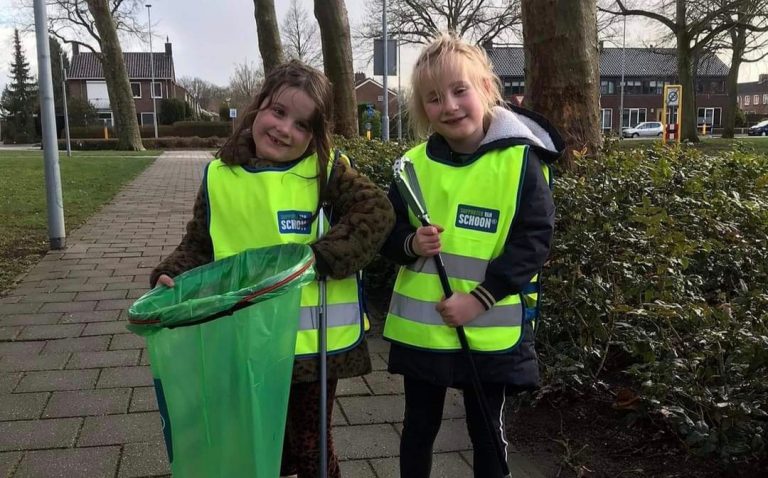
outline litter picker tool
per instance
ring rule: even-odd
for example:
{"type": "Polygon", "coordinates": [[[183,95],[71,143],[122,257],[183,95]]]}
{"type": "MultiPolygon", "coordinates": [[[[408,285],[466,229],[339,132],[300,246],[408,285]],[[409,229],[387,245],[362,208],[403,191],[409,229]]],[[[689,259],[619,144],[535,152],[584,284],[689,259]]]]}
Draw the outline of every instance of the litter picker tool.
{"type": "MultiPolygon", "coordinates": [[[[426,207],[413,164],[408,157],[402,156],[393,164],[395,185],[408,207],[418,219],[422,226],[430,226],[431,222],[426,207]]],[[[506,459],[506,454],[500,438],[493,424],[489,407],[463,327],[459,325],[456,329],[462,351],[470,364],[472,386],[480,406],[486,428],[494,443],[499,464],[506,478],[511,477],[506,459]]],[[[451,297],[453,293],[448,278],[444,263],[439,253],[433,257],[445,298],[451,297]]]]}
{"type": "MultiPolygon", "coordinates": [[[[318,316],[319,320],[318,335],[319,365],[320,395],[319,412],[320,418],[319,428],[320,450],[320,470],[319,474],[320,478],[327,478],[327,436],[328,432],[327,427],[327,292],[326,287],[327,285],[325,276],[318,276],[319,299],[318,316]]],[[[318,238],[321,238],[325,232],[325,217],[324,208],[321,203],[318,214],[318,238]]]]}

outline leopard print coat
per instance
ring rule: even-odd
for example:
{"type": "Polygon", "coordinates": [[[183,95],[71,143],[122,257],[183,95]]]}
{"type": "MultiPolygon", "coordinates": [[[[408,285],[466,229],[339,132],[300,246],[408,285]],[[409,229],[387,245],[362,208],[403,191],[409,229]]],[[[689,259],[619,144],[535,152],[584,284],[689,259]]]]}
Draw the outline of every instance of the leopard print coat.
{"type": "MultiPolygon", "coordinates": [[[[385,193],[367,178],[345,163],[339,162],[335,167],[328,183],[327,196],[337,219],[324,237],[310,245],[315,255],[317,273],[334,278],[343,278],[363,268],[375,256],[394,224],[394,213],[385,193]]],[[[202,185],[193,207],[193,217],[186,226],[186,233],[178,247],[155,268],[150,277],[150,286],[154,287],[160,275],[166,274],[172,277],[213,260],[213,247],[208,228],[208,209],[202,185]]],[[[370,372],[371,366],[367,345],[364,339],[357,347],[346,352],[330,355],[327,364],[328,378],[332,380],[363,375],[370,372]]],[[[318,381],[317,359],[296,359],[292,376],[294,383],[318,381]]],[[[255,158],[249,166],[257,167],[269,164],[264,161],[255,158]]]]}

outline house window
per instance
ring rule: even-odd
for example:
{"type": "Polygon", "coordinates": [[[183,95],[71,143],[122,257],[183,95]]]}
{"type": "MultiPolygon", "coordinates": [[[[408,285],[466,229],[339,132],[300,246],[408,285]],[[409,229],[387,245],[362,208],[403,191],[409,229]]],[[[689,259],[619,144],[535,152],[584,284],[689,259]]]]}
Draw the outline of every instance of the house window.
{"type": "Polygon", "coordinates": [[[604,132],[612,130],[612,109],[608,109],[601,109],[601,127],[604,132]]]}
{"type": "Polygon", "coordinates": [[[615,82],[611,80],[601,80],[600,85],[600,91],[601,95],[610,95],[615,94],[615,82]]]}
{"type": "Polygon", "coordinates": [[[744,98],[744,104],[745,106],[749,106],[750,104],[750,97],[749,95],[745,95],[744,98]]]}
{"type": "Polygon", "coordinates": [[[759,105],[759,95],[753,95],[753,104],[755,105],[759,105]]]}
{"type": "Polygon", "coordinates": [[[154,113],[150,112],[142,112],[141,115],[141,125],[144,126],[153,126],[154,124],[154,113]]]}
{"type": "Polygon", "coordinates": [[[768,94],[763,94],[763,104],[768,104],[768,94]]]}
{"type": "Polygon", "coordinates": [[[697,119],[697,124],[701,125],[702,123],[706,123],[710,127],[717,127],[721,126],[722,108],[718,107],[702,107],[698,108],[697,119]]]}
{"type": "Polygon", "coordinates": [[[378,103],[379,102],[383,102],[383,95],[379,95],[377,98],[378,103]]]}
{"type": "Polygon", "coordinates": [[[520,95],[524,94],[525,85],[525,81],[511,81],[510,84],[510,89],[508,94],[511,95],[520,95]]]}
{"type": "Polygon", "coordinates": [[[162,83],[160,82],[154,82],[153,85],[152,97],[155,98],[162,98],[162,83]]]}
{"type": "Polygon", "coordinates": [[[742,101],[741,96],[737,96],[737,104],[740,105],[741,105],[742,101]]]}
{"type": "Polygon", "coordinates": [[[114,123],[113,116],[111,111],[107,112],[102,112],[98,113],[98,117],[101,122],[102,122],[104,126],[111,127],[115,124],[114,123]]]}
{"type": "Polygon", "coordinates": [[[625,81],[625,94],[636,94],[638,95],[643,93],[643,88],[642,81],[638,80],[625,81]]]}
{"type": "Polygon", "coordinates": [[[133,98],[141,98],[142,94],[141,93],[141,84],[137,82],[131,82],[130,84],[133,96],[133,98]]]}
{"type": "Polygon", "coordinates": [[[646,122],[647,108],[624,108],[622,116],[622,127],[633,127],[642,122],[646,122]]]}
{"type": "Polygon", "coordinates": [[[663,89],[664,81],[643,81],[643,94],[658,95],[663,95],[663,89]]]}

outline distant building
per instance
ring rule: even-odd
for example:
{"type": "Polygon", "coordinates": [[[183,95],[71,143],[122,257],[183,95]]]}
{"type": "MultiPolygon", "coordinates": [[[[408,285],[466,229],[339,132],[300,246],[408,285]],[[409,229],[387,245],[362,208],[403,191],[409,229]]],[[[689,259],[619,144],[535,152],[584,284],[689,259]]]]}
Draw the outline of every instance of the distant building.
{"type": "Polygon", "coordinates": [[[737,100],[739,106],[745,114],[756,115],[768,115],[768,74],[760,74],[757,82],[738,83],[738,93],[737,100]]]}
{"type": "MultiPolygon", "coordinates": [[[[176,82],[171,42],[166,41],[164,51],[151,53],[147,52],[124,52],[123,56],[135,102],[137,118],[140,125],[148,126],[153,124],[153,97],[157,99],[158,114],[162,98],[177,98],[188,102],[192,108],[199,112],[199,107],[186,90],[176,82]],[[152,77],[150,60],[154,60],[154,75],[155,81],[152,87],[152,96],[150,96],[150,85],[152,77]]],[[[96,109],[100,118],[109,126],[115,124],[101,62],[93,52],[80,52],[77,44],[73,44],[73,53],[67,81],[68,92],[71,96],[88,100],[96,109]]]]}
{"type": "MultiPolygon", "coordinates": [[[[373,105],[376,110],[383,111],[384,97],[384,88],[382,84],[371,78],[367,78],[365,73],[359,72],[355,74],[355,87],[356,101],[358,105],[373,105]]],[[[388,113],[390,118],[394,118],[399,113],[398,100],[398,94],[393,90],[388,87],[388,104],[389,102],[388,113]]]]}
{"type": "MultiPolygon", "coordinates": [[[[672,49],[652,48],[626,48],[623,62],[622,48],[604,48],[600,48],[600,93],[601,125],[604,132],[619,132],[621,126],[630,127],[644,121],[660,121],[662,113],[662,97],[664,84],[677,84],[676,50],[672,49]],[[625,82],[623,114],[619,114],[622,68],[623,64],[625,82]]],[[[699,61],[696,76],[696,96],[698,123],[706,123],[715,127],[721,126],[722,112],[728,101],[725,84],[729,68],[716,55],[707,55],[699,61]]],[[[521,105],[525,95],[524,52],[522,48],[485,46],[496,73],[501,78],[505,100],[521,105]]]]}

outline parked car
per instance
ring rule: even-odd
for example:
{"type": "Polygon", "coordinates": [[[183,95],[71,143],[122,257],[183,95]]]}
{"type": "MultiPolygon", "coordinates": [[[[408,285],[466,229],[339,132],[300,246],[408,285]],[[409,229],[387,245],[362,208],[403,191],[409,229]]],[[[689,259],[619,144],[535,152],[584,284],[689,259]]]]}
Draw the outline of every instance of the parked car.
{"type": "Polygon", "coordinates": [[[663,133],[663,127],[661,122],[642,122],[633,127],[623,129],[622,134],[625,138],[646,137],[660,137],[663,133]]]}
{"type": "Polygon", "coordinates": [[[764,136],[768,135],[768,120],[764,120],[748,129],[748,136],[764,136]]]}

